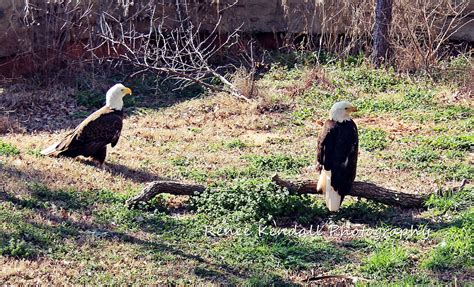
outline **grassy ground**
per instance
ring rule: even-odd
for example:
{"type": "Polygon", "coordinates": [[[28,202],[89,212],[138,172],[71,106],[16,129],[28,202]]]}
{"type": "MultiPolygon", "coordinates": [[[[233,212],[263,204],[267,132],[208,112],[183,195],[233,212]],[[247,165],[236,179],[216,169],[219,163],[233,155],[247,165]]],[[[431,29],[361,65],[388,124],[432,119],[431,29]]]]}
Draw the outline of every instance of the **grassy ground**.
{"type": "MultiPolygon", "coordinates": [[[[397,285],[463,283],[473,282],[474,230],[473,187],[469,184],[473,177],[474,118],[470,88],[459,84],[460,75],[434,80],[427,77],[406,77],[387,71],[374,71],[356,60],[313,67],[287,60],[277,64],[258,81],[259,95],[251,105],[221,94],[204,94],[195,98],[173,96],[168,100],[165,92],[152,94],[139,83],[131,83],[136,95],[126,103],[128,114],[118,146],[109,150],[106,170],[100,170],[82,160],[44,158],[38,151],[56,140],[97,106],[101,106],[101,93],[58,89],[44,102],[41,95],[29,94],[21,105],[9,102],[17,111],[2,119],[4,133],[0,140],[0,283],[103,284],[196,284],[295,285],[308,283],[307,278],[323,275],[347,275],[355,278],[325,279],[316,283],[340,281],[360,285],[368,283],[397,285]],[[440,192],[429,200],[429,210],[402,210],[348,197],[337,215],[328,214],[319,196],[293,196],[275,186],[268,179],[274,171],[287,178],[316,178],[314,167],[317,135],[332,103],[344,99],[352,101],[360,110],[354,117],[360,131],[361,146],[357,178],[408,193],[440,192]],[[210,188],[199,196],[190,198],[162,195],[138,210],[128,210],[124,205],[125,200],[140,190],[145,182],[161,178],[173,179],[206,184],[210,188]],[[465,178],[469,182],[459,192],[458,187],[465,178]]],[[[5,90],[0,98],[4,103],[12,95],[5,90]]]]}

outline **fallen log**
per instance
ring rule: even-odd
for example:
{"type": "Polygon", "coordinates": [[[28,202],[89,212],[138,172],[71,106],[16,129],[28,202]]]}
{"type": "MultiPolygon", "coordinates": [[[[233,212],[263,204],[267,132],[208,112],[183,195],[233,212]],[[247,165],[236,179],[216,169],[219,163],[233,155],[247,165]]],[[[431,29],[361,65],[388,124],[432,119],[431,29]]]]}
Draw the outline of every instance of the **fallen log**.
{"type": "Polygon", "coordinates": [[[162,180],[148,182],[140,193],[131,198],[126,201],[126,205],[130,208],[134,208],[138,206],[141,202],[147,202],[159,194],[166,193],[174,195],[193,195],[197,192],[203,192],[207,187],[200,185],[183,183],[174,181],[162,180]]]}
{"type": "MultiPolygon", "coordinates": [[[[406,208],[424,208],[426,200],[429,198],[430,194],[425,194],[421,195],[404,193],[384,188],[375,184],[366,182],[354,181],[353,188],[349,194],[352,196],[364,198],[388,205],[406,208]]],[[[286,188],[291,192],[298,194],[318,194],[317,187],[317,180],[307,180],[291,181],[283,180],[277,175],[273,175],[272,180],[278,185],[286,188]]]]}
{"type": "MultiPolygon", "coordinates": [[[[399,192],[381,187],[375,184],[366,182],[354,181],[353,189],[348,195],[364,198],[388,205],[404,208],[425,208],[425,203],[430,195],[418,195],[399,192]]],[[[135,208],[142,202],[146,202],[150,200],[158,194],[166,193],[174,195],[186,195],[191,196],[206,189],[204,185],[191,184],[173,181],[161,180],[148,183],[140,193],[126,201],[126,205],[130,208],[135,208]]],[[[272,180],[278,185],[287,188],[290,193],[299,194],[318,194],[317,188],[317,181],[313,180],[305,180],[291,181],[282,179],[277,175],[273,175],[272,180]]]]}

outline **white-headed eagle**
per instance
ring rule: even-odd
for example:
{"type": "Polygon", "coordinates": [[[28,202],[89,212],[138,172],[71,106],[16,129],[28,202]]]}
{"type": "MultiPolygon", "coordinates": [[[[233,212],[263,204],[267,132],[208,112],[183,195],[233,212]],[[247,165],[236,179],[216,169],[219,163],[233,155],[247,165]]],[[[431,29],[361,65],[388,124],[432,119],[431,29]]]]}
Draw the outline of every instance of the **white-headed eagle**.
{"type": "Polygon", "coordinates": [[[93,113],[78,125],[73,131],[69,133],[61,140],[40,152],[44,155],[59,157],[57,156],[74,157],[79,156],[92,157],[102,167],[106,157],[107,149],[109,143],[113,148],[118,142],[122,128],[123,114],[123,96],[133,93],[130,89],[121,84],[116,84],[107,91],[106,96],[106,105],[93,113]]]}
{"type": "Polygon", "coordinates": [[[358,151],[358,134],[357,127],[349,115],[357,109],[349,102],[343,101],[334,104],[330,111],[330,118],[324,124],[322,131],[319,135],[317,153],[318,170],[320,174],[317,186],[318,191],[323,193],[325,197],[326,205],[331,212],[338,210],[344,198],[351,190],[356,174],[358,151]]]}

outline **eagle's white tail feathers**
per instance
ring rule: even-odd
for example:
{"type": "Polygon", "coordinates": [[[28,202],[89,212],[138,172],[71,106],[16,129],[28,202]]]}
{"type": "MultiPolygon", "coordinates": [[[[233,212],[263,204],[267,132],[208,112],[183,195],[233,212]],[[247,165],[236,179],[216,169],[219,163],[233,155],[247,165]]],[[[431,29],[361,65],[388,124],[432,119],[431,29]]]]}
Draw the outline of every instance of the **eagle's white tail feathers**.
{"type": "Polygon", "coordinates": [[[50,155],[56,151],[56,149],[60,142],[57,142],[41,151],[41,154],[46,156],[50,155]]]}
{"type": "Polygon", "coordinates": [[[323,195],[326,191],[327,180],[326,171],[323,169],[322,169],[318,180],[317,186],[317,190],[321,192],[323,195]]]}
{"type": "Polygon", "coordinates": [[[318,184],[317,189],[323,191],[327,208],[332,212],[334,212],[338,210],[340,206],[341,202],[341,196],[334,189],[331,185],[331,171],[327,171],[323,169],[322,168],[321,173],[318,182],[318,184]]]}

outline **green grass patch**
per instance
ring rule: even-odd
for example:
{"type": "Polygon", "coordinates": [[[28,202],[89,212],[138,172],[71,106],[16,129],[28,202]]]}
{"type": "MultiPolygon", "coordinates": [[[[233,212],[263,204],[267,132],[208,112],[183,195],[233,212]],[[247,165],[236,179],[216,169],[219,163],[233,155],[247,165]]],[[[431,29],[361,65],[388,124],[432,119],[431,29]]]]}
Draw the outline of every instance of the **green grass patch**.
{"type": "Polygon", "coordinates": [[[427,146],[418,146],[404,151],[403,153],[403,157],[407,160],[416,163],[420,163],[433,162],[436,160],[440,159],[440,157],[439,153],[435,151],[431,148],[427,146]]]}
{"type": "Polygon", "coordinates": [[[474,239],[472,235],[474,234],[474,210],[471,210],[463,215],[459,221],[460,222],[459,226],[454,226],[440,231],[436,234],[440,241],[437,246],[432,249],[426,259],[421,264],[422,267],[436,271],[457,270],[469,270],[474,265],[474,239]]]}
{"type": "Polygon", "coordinates": [[[243,149],[247,147],[248,145],[246,143],[239,139],[236,139],[229,141],[224,144],[225,147],[231,149],[243,149]]]}
{"type": "Polygon", "coordinates": [[[316,266],[324,266],[329,270],[334,264],[343,260],[345,252],[319,238],[309,237],[310,238],[288,236],[281,232],[270,227],[255,227],[257,233],[252,233],[221,240],[212,248],[211,253],[214,257],[222,258],[226,264],[248,270],[277,270],[281,268],[288,270],[296,270],[307,269],[316,266]]]}
{"type": "Polygon", "coordinates": [[[36,212],[27,208],[14,208],[15,204],[21,207],[16,200],[12,202],[0,203],[0,221],[2,224],[0,227],[0,255],[22,258],[28,258],[46,255],[56,255],[61,254],[69,247],[63,243],[63,238],[74,235],[76,232],[68,222],[59,222],[51,226],[38,224],[31,220],[34,216],[36,212]]]}
{"type": "Polygon", "coordinates": [[[466,160],[467,152],[473,148],[473,136],[469,134],[467,135],[443,135],[431,137],[419,136],[414,136],[402,138],[400,142],[416,146],[402,150],[402,161],[396,162],[395,167],[402,169],[413,169],[430,173],[435,174],[447,180],[454,180],[471,179],[474,175],[474,168],[466,160]]]}
{"type": "Polygon", "coordinates": [[[268,222],[276,218],[289,217],[294,218],[295,221],[305,224],[311,222],[315,218],[323,215],[327,212],[319,201],[314,201],[309,197],[305,197],[294,195],[289,195],[288,191],[276,185],[270,179],[255,178],[257,179],[240,179],[229,185],[221,185],[210,188],[196,197],[192,198],[192,205],[197,211],[213,218],[227,219],[231,221],[248,222],[254,222],[262,220],[268,222]]]}
{"type": "Polygon", "coordinates": [[[432,194],[426,203],[426,206],[431,209],[437,214],[443,214],[449,211],[461,211],[466,209],[474,205],[474,189],[471,187],[467,187],[462,190],[458,192],[452,190],[440,191],[439,190],[439,194],[432,194]]]}
{"type": "Polygon", "coordinates": [[[454,135],[456,136],[443,135],[429,138],[425,138],[422,140],[423,144],[427,145],[433,148],[455,150],[468,151],[474,148],[474,134],[468,134],[464,135],[454,135]]]}
{"type": "Polygon", "coordinates": [[[297,125],[304,125],[305,121],[311,118],[312,118],[314,113],[312,109],[305,107],[302,108],[297,110],[291,113],[291,120],[292,124],[297,125]]]}
{"type": "Polygon", "coordinates": [[[265,219],[263,220],[271,220],[273,216],[281,212],[281,207],[287,199],[288,192],[277,186],[269,180],[255,179],[250,180],[240,180],[230,186],[222,186],[206,190],[193,200],[193,204],[197,209],[198,212],[203,213],[215,218],[229,216],[244,221],[265,219]]]}
{"type": "Polygon", "coordinates": [[[15,156],[20,154],[20,150],[13,145],[4,141],[0,140],[0,155],[11,156],[15,156]]]}
{"type": "Polygon", "coordinates": [[[394,274],[398,274],[401,275],[406,269],[409,263],[408,257],[409,253],[404,247],[397,246],[398,242],[388,241],[378,246],[372,254],[368,258],[364,260],[361,267],[361,271],[368,274],[378,277],[390,276],[394,274]]]}
{"type": "Polygon", "coordinates": [[[403,95],[403,101],[409,103],[411,106],[411,108],[425,108],[432,104],[433,104],[434,95],[433,91],[424,88],[416,85],[404,86],[400,91],[403,95]]]}
{"type": "Polygon", "coordinates": [[[17,238],[11,237],[7,242],[6,238],[1,238],[0,236],[0,255],[7,256],[17,257],[22,258],[28,258],[35,254],[35,249],[23,240],[17,238]]]}
{"type": "Polygon", "coordinates": [[[241,157],[249,163],[244,167],[235,167],[233,166],[225,167],[221,169],[213,171],[208,174],[210,178],[229,180],[247,178],[259,178],[268,177],[272,173],[279,172],[288,175],[293,175],[299,173],[301,169],[309,165],[311,161],[303,157],[294,157],[287,155],[282,155],[280,154],[264,156],[250,154],[241,157]]]}
{"type": "Polygon", "coordinates": [[[307,158],[301,157],[293,157],[288,155],[278,154],[266,156],[256,155],[250,155],[243,157],[249,162],[249,166],[257,170],[272,172],[284,172],[292,174],[295,174],[299,172],[301,168],[308,166],[311,162],[307,158]]]}
{"type": "Polygon", "coordinates": [[[209,176],[209,173],[196,168],[179,167],[179,175],[183,177],[184,178],[189,179],[196,182],[205,183],[209,176]]]}
{"type": "Polygon", "coordinates": [[[358,109],[358,114],[367,114],[374,113],[381,114],[379,113],[398,112],[404,110],[411,108],[410,107],[409,103],[399,100],[391,99],[375,98],[357,98],[353,103],[358,109]]]}
{"type": "Polygon", "coordinates": [[[458,120],[472,118],[474,113],[472,109],[468,107],[450,105],[448,106],[442,106],[436,109],[434,112],[433,116],[435,123],[445,123],[443,122],[458,120]]]}
{"type": "Polygon", "coordinates": [[[170,158],[170,162],[175,166],[180,167],[186,167],[190,165],[191,164],[191,160],[189,158],[182,156],[177,156],[179,157],[175,157],[171,159],[170,158]]]}
{"type": "Polygon", "coordinates": [[[361,128],[359,131],[359,136],[360,146],[364,149],[368,151],[383,150],[388,146],[389,142],[387,137],[387,133],[383,130],[379,128],[361,128]]]}
{"type": "Polygon", "coordinates": [[[383,70],[385,69],[373,69],[365,64],[360,65],[351,65],[345,66],[339,70],[337,70],[338,77],[335,81],[335,84],[341,86],[349,86],[356,87],[366,93],[376,93],[388,91],[393,89],[402,82],[402,79],[396,75],[393,69],[383,70]]]}

